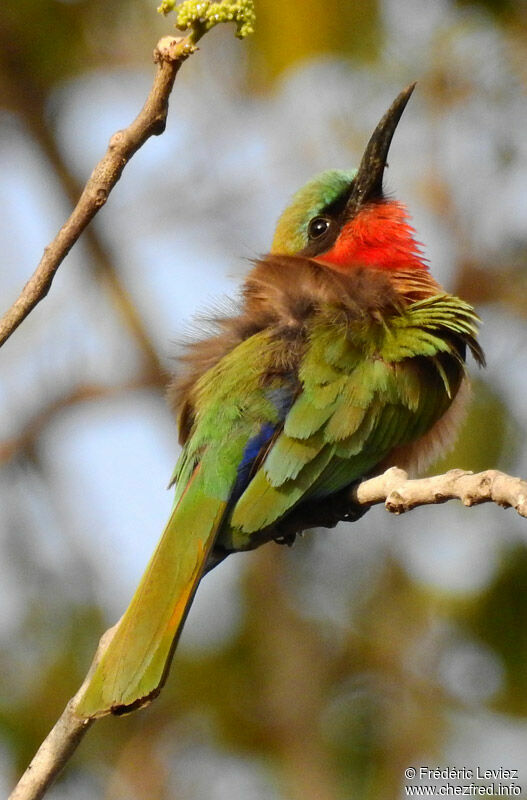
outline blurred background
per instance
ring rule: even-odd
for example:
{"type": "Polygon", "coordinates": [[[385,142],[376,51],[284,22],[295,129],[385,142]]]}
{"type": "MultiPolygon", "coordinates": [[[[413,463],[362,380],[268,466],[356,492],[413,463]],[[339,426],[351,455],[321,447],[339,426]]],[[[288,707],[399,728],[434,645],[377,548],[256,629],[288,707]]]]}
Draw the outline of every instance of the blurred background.
{"type": "MultiPolygon", "coordinates": [[[[226,26],[210,33],[177,77],[165,135],[149,140],[129,165],[106,206],[60,269],[49,295],[1,350],[0,401],[0,794],[5,795],[81,682],[100,635],[123,611],[168,516],[172,494],[165,489],[178,453],[175,426],[164,400],[165,385],[182,339],[198,327],[192,316],[235,294],[252,258],[270,245],[275,220],[293,192],[319,169],[356,166],[370,132],[394,97],[409,81],[420,81],[393,142],[387,188],[408,205],[434,274],[449,289],[475,304],[484,320],[482,337],[489,368],[473,372],[474,401],[456,451],[434,469],[495,467],[527,477],[527,93],[527,5],[523,0],[258,0],[256,35],[241,44],[226,26]]],[[[220,800],[377,800],[404,797],[404,768],[421,765],[520,769],[527,761],[527,527],[514,513],[486,505],[468,510],[452,503],[393,518],[378,507],[352,526],[306,534],[291,550],[271,544],[254,553],[232,557],[204,580],[188,620],[166,689],[151,707],[127,718],[102,720],[91,730],[48,798],[220,800]]],[[[153,77],[152,51],[160,35],[173,32],[173,19],[160,17],[149,0],[4,0],[0,7],[0,215],[2,311],[12,303],[65,218],[112,133],[130,122],[141,107],[153,77]]]]}

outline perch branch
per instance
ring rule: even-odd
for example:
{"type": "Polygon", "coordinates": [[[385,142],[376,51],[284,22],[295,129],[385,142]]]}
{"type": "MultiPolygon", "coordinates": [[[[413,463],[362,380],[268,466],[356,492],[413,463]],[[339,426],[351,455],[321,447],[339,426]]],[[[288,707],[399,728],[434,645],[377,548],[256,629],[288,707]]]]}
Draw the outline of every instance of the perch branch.
{"type": "MultiPolygon", "coordinates": [[[[384,503],[390,513],[400,514],[419,506],[442,503],[452,499],[459,499],[466,507],[486,502],[492,502],[503,507],[513,507],[522,517],[527,517],[527,482],[495,470],[488,470],[477,474],[457,469],[441,475],[420,479],[409,479],[405,470],[393,467],[380,475],[360,482],[340,497],[336,508],[322,507],[315,524],[331,527],[341,519],[357,519],[373,505],[384,503]]],[[[83,720],[75,715],[76,700],[80,698],[96,665],[105,651],[117,626],[117,624],[102,635],[93,663],[82,686],[66,707],[65,711],[42,745],[8,800],[39,800],[73,753],[94,720],[83,720]]],[[[279,536],[284,539],[313,526],[313,518],[308,526],[306,517],[296,516],[287,527],[268,528],[250,544],[252,549],[279,536]]],[[[215,552],[208,566],[208,571],[218,565],[229,553],[215,552]]]]}
{"type": "MultiPolygon", "coordinates": [[[[362,481],[325,501],[321,500],[304,503],[284,520],[253,534],[250,541],[243,549],[252,550],[272,540],[287,544],[293,544],[296,535],[308,529],[318,527],[330,528],[343,521],[356,521],[368,511],[371,506],[384,503],[387,510],[395,514],[401,514],[419,506],[442,503],[452,499],[457,499],[467,506],[491,502],[506,508],[513,507],[520,516],[527,517],[527,482],[496,470],[489,470],[478,473],[455,469],[440,475],[419,479],[409,479],[406,471],[393,466],[382,474],[362,481]]],[[[230,552],[218,548],[211,554],[207,571],[218,565],[230,552]]]]}
{"type": "Polygon", "coordinates": [[[444,474],[420,479],[411,480],[403,470],[393,467],[381,475],[359,483],[351,490],[350,500],[363,508],[384,502],[388,511],[395,514],[401,514],[418,506],[442,503],[452,499],[459,499],[467,507],[488,502],[494,503],[505,508],[513,507],[521,517],[527,517],[527,481],[506,474],[497,470],[488,470],[475,474],[471,472],[458,469],[451,470],[444,474]]]}
{"type": "Polygon", "coordinates": [[[165,130],[169,96],[180,66],[195,49],[195,35],[192,30],[185,38],[165,36],[158,43],[154,51],[154,60],[157,64],[157,70],[151,90],[142,109],[134,121],[126,128],[117,132],[111,137],[106,153],[96,166],[84,188],[78,202],[71,215],[53,240],[45,249],[40,263],[15,302],[0,320],[0,346],[4,343],[35,307],[47,295],[57,270],[69,251],[94,216],[106,202],[111,191],[119,179],[125,166],[138,149],[153,135],[159,135],[165,130]]]}

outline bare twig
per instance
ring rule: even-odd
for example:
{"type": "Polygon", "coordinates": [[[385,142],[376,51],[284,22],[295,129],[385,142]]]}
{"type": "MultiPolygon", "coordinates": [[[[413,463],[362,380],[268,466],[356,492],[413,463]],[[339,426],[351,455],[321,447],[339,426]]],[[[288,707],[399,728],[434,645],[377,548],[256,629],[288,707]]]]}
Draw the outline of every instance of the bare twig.
{"type": "Polygon", "coordinates": [[[71,757],[94,721],[89,719],[82,719],[75,714],[75,707],[78,699],[82,695],[101,656],[107,647],[117,626],[115,625],[104,633],[101,638],[94,659],[83,683],[76,695],[68,703],[64,711],[40,747],[8,799],[9,800],[40,800],[71,757]]]}
{"type": "Polygon", "coordinates": [[[527,517],[527,481],[506,474],[497,470],[489,470],[475,474],[471,472],[458,469],[451,470],[442,475],[410,480],[403,470],[394,467],[389,469],[384,474],[357,484],[351,492],[350,499],[361,507],[367,507],[384,502],[387,510],[398,515],[418,506],[443,503],[451,499],[459,499],[467,507],[487,502],[491,502],[506,508],[513,507],[520,516],[527,517]]]}
{"type": "Polygon", "coordinates": [[[192,32],[183,38],[167,36],[160,40],[154,51],[154,59],[158,65],[152,88],[140,113],[128,128],[116,132],[111,138],[106,153],[93,171],[74,210],[53,241],[46,247],[40,263],[18,298],[0,321],[0,346],[4,343],[38,303],[47,295],[58,267],[96,213],[106,202],[111,191],[119,179],[126,164],[151,135],[160,135],[165,129],[169,97],[178,71],[182,63],[195,49],[196,34],[192,32]]]}
{"type": "Polygon", "coordinates": [[[38,750],[21,779],[11,794],[8,800],[37,800],[42,797],[65,765],[94,721],[88,719],[82,720],[74,714],[74,697],[67,705],[63,713],[38,750]]]}
{"type": "MultiPolygon", "coordinates": [[[[393,467],[382,474],[359,483],[339,501],[339,510],[330,517],[329,506],[317,520],[317,525],[335,525],[338,516],[349,519],[358,517],[372,506],[383,502],[391,513],[400,514],[419,506],[442,503],[452,499],[460,499],[466,507],[486,502],[492,502],[503,507],[513,507],[522,517],[527,517],[527,482],[495,470],[489,470],[476,474],[462,470],[452,470],[444,474],[422,479],[408,479],[406,471],[393,467]]],[[[94,720],[84,720],[76,716],[75,708],[96,665],[105,651],[117,625],[103,634],[88,675],[79,691],[66,707],[65,711],[44,742],[8,800],[37,800],[42,797],[48,787],[73,753],[91,724],[94,720]]],[[[254,548],[284,533],[283,529],[278,530],[269,528],[252,543],[254,548]]],[[[314,526],[298,515],[287,531],[288,536],[314,526]]],[[[221,562],[228,553],[215,553],[211,558],[208,571],[221,562]]]]}
{"type": "MultiPolygon", "coordinates": [[[[0,90],[8,99],[9,105],[16,110],[51,167],[71,207],[75,207],[83,189],[69,167],[57,142],[56,133],[47,113],[47,94],[32,63],[27,60],[24,41],[10,23],[9,15],[0,7],[0,71],[2,82],[0,90]]],[[[133,339],[142,357],[144,367],[161,383],[166,377],[154,344],[147,328],[128,291],[126,286],[109,253],[109,249],[100,231],[93,226],[88,226],[83,233],[84,243],[87,253],[86,267],[92,272],[111,301],[126,329],[133,339]]]]}
{"type": "MultiPolygon", "coordinates": [[[[342,521],[355,521],[365,514],[371,506],[384,503],[389,512],[400,515],[418,506],[442,503],[452,499],[460,499],[466,507],[490,501],[505,508],[512,507],[523,517],[527,517],[527,482],[496,470],[489,470],[475,474],[471,472],[458,469],[451,470],[444,474],[420,479],[409,479],[406,471],[393,466],[381,475],[358,482],[351,489],[329,498],[302,504],[284,520],[251,535],[251,540],[244,549],[252,550],[272,540],[287,544],[293,544],[296,535],[308,529],[317,527],[330,528],[342,521]]],[[[217,550],[212,553],[207,571],[218,565],[229,553],[217,550]]]]}

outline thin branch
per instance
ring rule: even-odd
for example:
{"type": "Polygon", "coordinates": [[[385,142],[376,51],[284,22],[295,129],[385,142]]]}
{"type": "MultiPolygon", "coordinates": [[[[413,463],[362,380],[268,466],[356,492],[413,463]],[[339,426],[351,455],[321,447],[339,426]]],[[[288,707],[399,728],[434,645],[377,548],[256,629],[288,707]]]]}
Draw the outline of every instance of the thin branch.
{"type": "Polygon", "coordinates": [[[39,265],[15,302],[0,320],[0,346],[4,343],[41,300],[47,295],[57,270],[69,251],[94,216],[105,203],[128,161],[150,136],[163,134],[166,123],[169,96],[180,66],[195,49],[196,36],[193,31],[183,38],[164,36],[154,50],[154,59],[157,64],[157,70],[151,90],[140,113],[128,127],[115,133],[111,138],[106,153],[93,171],[74,210],[55,238],[45,249],[39,265]]]}
{"type": "MultiPolygon", "coordinates": [[[[387,510],[398,515],[420,506],[442,503],[455,498],[467,506],[491,502],[506,508],[513,507],[522,517],[527,517],[527,482],[496,470],[489,470],[475,474],[469,471],[455,469],[441,475],[419,479],[409,479],[406,471],[393,466],[381,475],[361,481],[351,488],[323,500],[317,500],[303,504],[282,521],[252,534],[250,542],[245,549],[251,550],[273,540],[286,544],[292,544],[297,534],[315,527],[331,528],[343,521],[356,521],[374,505],[384,503],[387,510]]],[[[207,571],[218,565],[230,553],[217,549],[211,554],[207,571]]]]}
{"type": "Polygon", "coordinates": [[[74,697],[68,703],[64,711],[40,747],[8,799],[9,800],[40,800],[69,760],[95,720],[83,719],[75,714],[77,699],[81,697],[102,654],[107,648],[117,626],[115,625],[104,633],[101,638],[92,664],[81,687],[74,697]]]}
{"type": "Polygon", "coordinates": [[[350,493],[350,499],[363,508],[383,502],[390,513],[401,514],[419,506],[442,503],[452,499],[458,499],[467,507],[490,502],[505,508],[513,507],[521,517],[527,517],[527,481],[506,474],[497,470],[489,470],[478,473],[457,469],[450,470],[446,474],[420,479],[408,479],[407,473],[400,469],[394,467],[389,469],[384,474],[357,484],[350,493]]]}
{"type": "MultiPolygon", "coordinates": [[[[405,470],[393,467],[380,475],[360,482],[338,500],[337,508],[323,507],[315,522],[317,526],[333,527],[339,519],[357,519],[373,505],[384,503],[390,513],[400,514],[419,506],[442,503],[452,499],[460,499],[467,507],[490,501],[502,507],[513,507],[522,517],[527,517],[527,482],[496,470],[488,470],[477,474],[457,469],[444,474],[422,479],[409,479],[405,470]]],[[[93,663],[82,686],[66,707],[65,711],[42,745],[8,800],[39,800],[71,756],[94,720],[84,720],[75,715],[76,700],[81,697],[93,670],[105,651],[117,627],[118,623],[102,635],[93,663]]],[[[288,528],[282,527],[268,528],[252,541],[251,550],[278,536],[292,542],[295,534],[314,526],[313,517],[309,525],[306,518],[298,515],[290,523],[288,528]]],[[[219,564],[229,553],[219,551],[214,553],[208,566],[208,572],[219,564]]]]}
{"type": "Polygon", "coordinates": [[[74,714],[74,697],[67,705],[63,713],[38,750],[21,779],[7,800],[38,800],[43,797],[45,793],[65,765],[92,724],[94,720],[81,719],[74,714]]]}
{"type": "MultiPolygon", "coordinates": [[[[24,43],[13,28],[0,7],[0,68],[2,83],[0,89],[8,98],[9,104],[21,118],[53,170],[71,207],[75,207],[83,189],[69,168],[56,140],[56,135],[46,113],[47,95],[32,65],[27,62],[24,43]]],[[[102,288],[106,292],[141,354],[145,367],[157,380],[165,382],[166,377],[154,344],[146,326],[109,254],[108,248],[100,232],[93,226],[87,226],[83,235],[88,257],[86,265],[94,274],[102,288]]]]}

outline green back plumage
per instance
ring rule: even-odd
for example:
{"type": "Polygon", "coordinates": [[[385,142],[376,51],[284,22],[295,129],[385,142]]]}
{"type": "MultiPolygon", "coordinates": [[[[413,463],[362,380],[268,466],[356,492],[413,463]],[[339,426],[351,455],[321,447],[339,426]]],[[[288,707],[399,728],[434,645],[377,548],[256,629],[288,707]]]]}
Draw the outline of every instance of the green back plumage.
{"type": "Polygon", "coordinates": [[[280,360],[284,345],[270,330],[263,330],[239,344],[237,348],[223,358],[197,382],[194,392],[195,412],[194,430],[184,450],[174,473],[176,488],[175,503],[181,495],[197,463],[201,463],[205,476],[205,488],[208,494],[224,501],[228,500],[237,476],[237,469],[248,441],[255,436],[264,424],[279,425],[279,416],[270,398],[277,381],[269,380],[262,388],[262,375],[272,370],[273,363],[280,360]]]}

